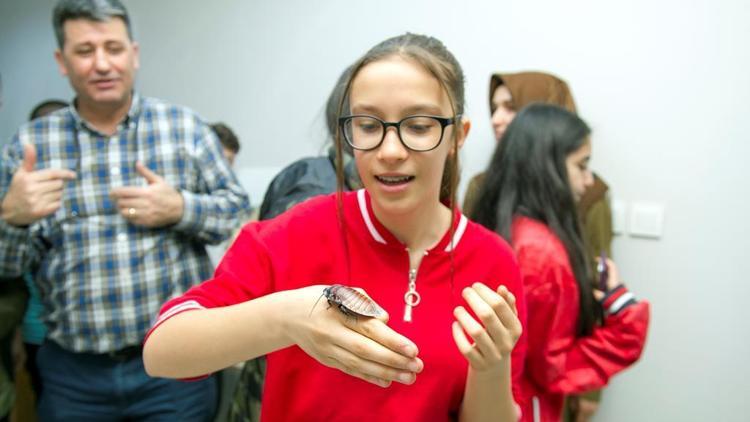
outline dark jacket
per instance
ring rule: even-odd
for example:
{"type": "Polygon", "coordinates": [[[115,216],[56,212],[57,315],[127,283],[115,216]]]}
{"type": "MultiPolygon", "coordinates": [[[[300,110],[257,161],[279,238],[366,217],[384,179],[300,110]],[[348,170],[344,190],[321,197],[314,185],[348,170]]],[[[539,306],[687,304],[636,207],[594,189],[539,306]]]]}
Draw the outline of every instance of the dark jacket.
{"type": "MultiPolygon", "coordinates": [[[[335,192],[337,185],[335,165],[335,148],[330,147],[326,156],[304,158],[294,162],[282,170],[270,183],[263,200],[259,213],[259,220],[270,219],[284,212],[299,203],[314,196],[335,192]]],[[[361,185],[354,163],[353,158],[349,155],[345,154],[344,164],[345,182],[344,190],[351,190],[358,189],[361,185]]]]}

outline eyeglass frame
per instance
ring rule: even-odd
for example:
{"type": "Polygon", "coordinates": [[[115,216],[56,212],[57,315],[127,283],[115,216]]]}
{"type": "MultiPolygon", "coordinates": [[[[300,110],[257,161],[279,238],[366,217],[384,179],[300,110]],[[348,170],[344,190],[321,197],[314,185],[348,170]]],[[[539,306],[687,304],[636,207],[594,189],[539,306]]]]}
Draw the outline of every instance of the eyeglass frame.
{"type": "Polygon", "coordinates": [[[387,122],[374,116],[368,115],[350,115],[346,116],[342,116],[338,118],[339,127],[342,136],[345,140],[353,149],[361,151],[371,151],[380,147],[384,140],[389,127],[395,127],[397,132],[398,139],[407,150],[417,152],[426,152],[434,150],[441,144],[444,137],[444,131],[447,126],[454,125],[459,121],[462,116],[457,114],[455,117],[445,117],[429,115],[414,115],[406,117],[397,122],[387,122]],[[441,131],[440,138],[433,148],[425,149],[415,149],[407,145],[404,141],[401,135],[400,128],[401,123],[406,120],[419,117],[426,118],[431,118],[437,121],[441,126],[441,131]],[[346,135],[345,128],[345,122],[356,117],[364,117],[373,119],[381,123],[383,130],[381,140],[371,148],[362,148],[354,146],[346,135]]]}

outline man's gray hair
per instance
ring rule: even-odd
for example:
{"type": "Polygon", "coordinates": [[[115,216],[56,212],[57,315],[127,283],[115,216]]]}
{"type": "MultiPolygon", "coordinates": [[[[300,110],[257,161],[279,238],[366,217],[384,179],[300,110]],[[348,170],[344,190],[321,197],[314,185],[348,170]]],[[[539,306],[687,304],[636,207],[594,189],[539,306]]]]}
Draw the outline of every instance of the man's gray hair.
{"type": "Polygon", "coordinates": [[[132,40],[132,30],[128,13],[124,5],[118,0],[60,0],[55,7],[53,13],[53,26],[58,46],[62,50],[65,40],[63,26],[66,20],[85,19],[100,22],[104,22],[113,18],[120,18],[124,23],[126,27],[129,39],[132,40]]]}

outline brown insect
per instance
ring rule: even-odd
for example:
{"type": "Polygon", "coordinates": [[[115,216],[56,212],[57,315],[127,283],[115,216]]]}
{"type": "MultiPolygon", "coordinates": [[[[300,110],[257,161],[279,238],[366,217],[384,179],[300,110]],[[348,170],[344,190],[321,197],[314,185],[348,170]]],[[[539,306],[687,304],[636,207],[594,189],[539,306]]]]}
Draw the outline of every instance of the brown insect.
{"type": "Polygon", "coordinates": [[[355,316],[377,317],[385,314],[385,311],[374,301],[364,294],[350,287],[338,284],[325,288],[320,298],[315,303],[313,310],[322,296],[326,298],[330,306],[335,306],[344,314],[348,316],[355,316]]]}

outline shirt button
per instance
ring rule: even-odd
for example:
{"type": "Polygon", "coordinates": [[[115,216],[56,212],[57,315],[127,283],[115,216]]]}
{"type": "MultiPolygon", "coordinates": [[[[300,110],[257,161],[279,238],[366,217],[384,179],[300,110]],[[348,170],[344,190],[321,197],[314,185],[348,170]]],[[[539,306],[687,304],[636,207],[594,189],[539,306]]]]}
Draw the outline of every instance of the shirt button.
{"type": "Polygon", "coordinates": [[[120,175],[120,168],[116,166],[115,166],[111,168],[110,173],[115,176],[120,175]]]}
{"type": "Polygon", "coordinates": [[[117,236],[118,241],[119,241],[123,242],[127,240],[127,234],[125,233],[119,233],[117,236]]]}

